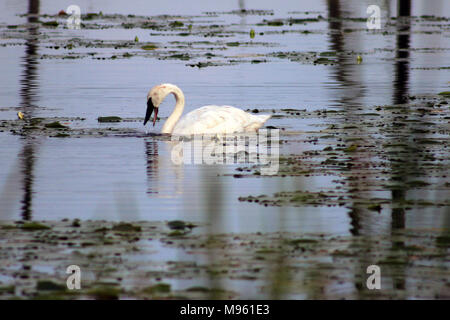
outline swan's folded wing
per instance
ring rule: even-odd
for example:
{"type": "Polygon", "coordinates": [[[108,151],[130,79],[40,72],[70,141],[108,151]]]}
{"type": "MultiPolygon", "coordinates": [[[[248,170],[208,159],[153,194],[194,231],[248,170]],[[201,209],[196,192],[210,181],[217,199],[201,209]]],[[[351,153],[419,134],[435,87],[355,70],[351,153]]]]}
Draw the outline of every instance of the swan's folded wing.
{"type": "Polygon", "coordinates": [[[186,114],[175,126],[173,133],[176,134],[192,134],[205,133],[207,134],[245,132],[247,127],[253,127],[258,128],[271,116],[266,116],[263,118],[259,115],[257,116],[247,113],[240,109],[229,106],[204,106],[186,114]]]}

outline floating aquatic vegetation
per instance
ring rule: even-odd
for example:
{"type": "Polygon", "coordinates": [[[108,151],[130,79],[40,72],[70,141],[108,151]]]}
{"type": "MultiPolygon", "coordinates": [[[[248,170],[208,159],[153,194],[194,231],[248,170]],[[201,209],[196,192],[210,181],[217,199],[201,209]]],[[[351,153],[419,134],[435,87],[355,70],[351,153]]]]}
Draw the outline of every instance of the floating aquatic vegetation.
{"type": "Polygon", "coordinates": [[[152,44],[149,44],[142,46],[141,49],[146,50],[154,50],[158,48],[156,45],[152,44]]]}
{"type": "Polygon", "coordinates": [[[29,231],[47,230],[51,228],[50,227],[44,224],[37,222],[25,222],[21,227],[21,229],[29,231]]]}
{"type": "Polygon", "coordinates": [[[46,22],[42,22],[42,25],[48,27],[56,27],[60,24],[56,21],[48,21],[46,22]]]}
{"type": "Polygon", "coordinates": [[[267,21],[267,25],[270,26],[282,26],[284,25],[283,21],[277,20],[273,20],[275,21],[267,21]]]}
{"type": "Polygon", "coordinates": [[[117,116],[105,116],[103,117],[98,117],[98,122],[107,123],[113,122],[113,123],[117,122],[121,122],[122,120],[122,118],[117,116]]]}
{"type": "Polygon", "coordinates": [[[126,232],[140,232],[142,227],[134,225],[130,223],[120,223],[115,225],[114,225],[111,230],[115,231],[126,232]]]}
{"type": "Polygon", "coordinates": [[[46,127],[44,128],[60,129],[67,129],[68,127],[64,125],[63,125],[58,121],[54,121],[56,122],[52,122],[44,125],[46,127]]]}
{"type": "MultiPolygon", "coordinates": [[[[24,299],[119,299],[123,297],[136,299],[151,298],[207,298],[214,294],[229,298],[247,298],[245,290],[236,292],[219,287],[215,284],[194,283],[183,289],[172,287],[171,282],[178,279],[198,279],[202,277],[219,277],[222,281],[246,280],[246,286],[257,286],[262,294],[269,294],[270,286],[260,286],[261,281],[266,281],[268,272],[273,272],[272,260],[289,255],[290,281],[294,283],[306,281],[309,270],[325,271],[346,286],[338,291],[323,292],[322,298],[333,298],[354,297],[354,285],[359,273],[351,273],[347,279],[348,268],[356,262],[367,266],[371,262],[386,266],[382,274],[386,279],[407,277],[403,272],[399,274],[395,268],[408,266],[408,279],[412,280],[413,290],[409,291],[410,297],[435,298],[448,284],[441,279],[445,274],[445,254],[442,250],[449,247],[450,239],[447,235],[434,231],[395,230],[389,235],[375,234],[369,238],[349,236],[330,236],[297,232],[249,233],[231,233],[213,235],[205,233],[168,237],[166,222],[139,222],[141,239],[139,246],[129,237],[124,237],[125,232],[112,231],[115,225],[129,224],[125,222],[83,221],[75,233],[69,220],[59,221],[45,221],[50,228],[45,231],[45,235],[37,238],[34,232],[25,232],[19,228],[0,228],[0,237],[5,240],[0,248],[0,263],[5,266],[17,254],[33,257],[33,265],[24,265],[19,271],[14,268],[1,268],[0,273],[6,280],[14,274],[17,278],[12,285],[8,279],[0,287],[1,299],[19,298],[24,299]],[[81,290],[67,290],[65,272],[53,272],[51,281],[46,273],[33,266],[44,264],[53,270],[64,270],[75,260],[93,275],[83,278],[81,290]],[[161,250],[176,250],[181,253],[180,258],[174,261],[161,261],[156,258],[161,250]],[[200,263],[198,257],[206,256],[214,248],[215,260],[210,263],[200,263]],[[142,256],[149,256],[150,260],[142,260],[142,256]],[[114,245],[105,245],[105,241],[114,243],[114,245]],[[128,281],[123,281],[125,274],[128,281]]],[[[358,292],[358,297],[395,298],[399,290],[386,288],[375,293],[364,290],[358,292]]],[[[289,291],[295,294],[309,294],[306,286],[293,286],[289,291]]]]}

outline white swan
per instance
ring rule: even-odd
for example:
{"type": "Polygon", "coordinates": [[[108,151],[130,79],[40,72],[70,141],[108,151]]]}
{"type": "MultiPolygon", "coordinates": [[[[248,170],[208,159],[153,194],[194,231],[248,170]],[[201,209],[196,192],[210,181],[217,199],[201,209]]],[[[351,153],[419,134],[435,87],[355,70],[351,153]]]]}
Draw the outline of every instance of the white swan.
{"type": "Polygon", "coordinates": [[[190,112],[180,119],[184,108],[185,99],[183,93],[180,88],[172,84],[165,83],[156,86],[151,89],[147,96],[147,109],[144,124],[145,126],[154,110],[153,126],[155,124],[159,106],[167,95],[171,93],[175,96],[176,102],[175,109],[164,124],[161,132],[171,134],[179,135],[202,134],[216,134],[248,132],[255,132],[272,116],[268,115],[254,115],[237,108],[230,106],[220,106],[210,105],[199,108],[190,112]]]}

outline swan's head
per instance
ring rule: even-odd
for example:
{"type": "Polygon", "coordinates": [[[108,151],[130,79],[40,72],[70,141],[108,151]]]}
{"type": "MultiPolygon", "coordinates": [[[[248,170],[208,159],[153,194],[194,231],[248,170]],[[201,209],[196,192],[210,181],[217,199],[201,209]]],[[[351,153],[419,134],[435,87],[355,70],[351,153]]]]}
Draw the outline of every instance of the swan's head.
{"type": "Polygon", "coordinates": [[[153,127],[154,126],[157,118],[158,110],[159,106],[167,94],[167,93],[163,94],[163,90],[162,85],[157,85],[150,90],[147,95],[147,108],[144,122],[144,126],[147,123],[151,116],[154,111],[153,127]]]}
{"type": "Polygon", "coordinates": [[[184,105],[184,96],[180,89],[176,86],[168,83],[164,83],[159,85],[155,86],[148,92],[147,97],[147,109],[144,124],[145,125],[148,121],[154,111],[154,115],[153,124],[154,126],[157,118],[158,112],[159,107],[162,102],[169,93],[173,93],[177,100],[181,99],[181,100],[184,105]]]}

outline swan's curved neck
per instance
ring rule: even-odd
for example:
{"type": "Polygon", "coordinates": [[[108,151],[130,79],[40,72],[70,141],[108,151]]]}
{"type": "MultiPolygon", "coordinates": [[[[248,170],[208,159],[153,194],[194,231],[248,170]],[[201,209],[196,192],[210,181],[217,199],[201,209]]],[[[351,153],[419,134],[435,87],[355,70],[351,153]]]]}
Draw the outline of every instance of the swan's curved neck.
{"type": "Polygon", "coordinates": [[[168,93],[172,93],[174,96],[176,100],[176,104],[174,110],[164,124],[161,132],[164,133],[172,133],[174,127],[178,121],[181,116],[183,112],[185,102],[185,98],[183,93],[178,87],[174,86],[170,86],[168,89],[168,93]]]}

